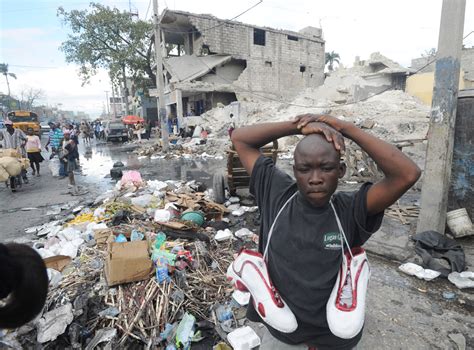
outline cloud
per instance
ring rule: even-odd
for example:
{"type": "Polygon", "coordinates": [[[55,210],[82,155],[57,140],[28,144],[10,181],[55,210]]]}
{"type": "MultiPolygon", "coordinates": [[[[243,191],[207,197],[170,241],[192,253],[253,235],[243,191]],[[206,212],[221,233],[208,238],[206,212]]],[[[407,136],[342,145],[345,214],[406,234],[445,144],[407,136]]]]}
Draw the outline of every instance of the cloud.
{"type": "MultiPolygon", "coordinates": [[[[83,86],[77,74],[77,67],[73,66],[66,66],[52,69],[32,70],[23,69],[17,72],[17,79],[10,79],[10,86],[12,94],[18,96],[24,87],[30,87],[44,90],[46,94],[45,100],[40,102],[47,104],[54,105],[58,103],[62,103],[62,109],[84,111],[97,115],[101,112],[106,101],[105,90],[111,90],[108,76],[105,71],[101,71],[91,79],[91,83],[83,86]]],[[[0,90],[6,90],[6,84],[3,80],[0,84],[0,90]]]]}

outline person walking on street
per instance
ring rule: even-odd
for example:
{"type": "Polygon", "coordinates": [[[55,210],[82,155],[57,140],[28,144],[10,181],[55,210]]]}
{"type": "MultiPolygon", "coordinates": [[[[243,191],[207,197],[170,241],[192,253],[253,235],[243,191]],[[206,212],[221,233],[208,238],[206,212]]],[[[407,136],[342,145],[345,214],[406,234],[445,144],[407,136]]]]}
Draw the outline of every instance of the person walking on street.
{"type": "Polygon", "coordinates": [[[32,175],[40,176],[40,164],[44,159],[41,154],[41,143],[40,138],[36,135],[34,135],[34,131],[32,128],[28,128],[27,132],[28,134],[26,144],[26,150],[29,161],[30,160],[32,171],[32,175]]]}
{"type": "Polygon", "coordinates": [[[45,146],[45,150],[49,151],[49,147],[47,146],[51,145],[51,154],[50,159],[52,159],[55,155],[59,153],[62,143],[64,136],[63,132],[62,131],[55,123],[51,122],[48,123],[51,129],[48,135],[48,140],[45,146]]]}
{"type": "MultiPolygon", "coordinates": [[[[27,140],[27,138],[23,131],[19,129],[13,127],[13,122],[10,120],[6,120],[4,123],[7,129],[0,131],[0,141],[2,141],[2,147],[6,149],[15,149],[20,154],[23,159],[27,157],[25,148],[25,144],[27,140]]],[[[21,175],[25,183],[28,183],[27,172],[24,168],[21,172],[21,175]]]]}
{"type": "MultiPolygon", "coordinates": [[[[56,123],[50,122],[51,131],[49,132],[49,136],[48,141],[45,146],[45,150],[49,151],[48,145],[51,145],[51,154],[49,160],[53,159],[56,154],[60,160],[62,153],[62,148],[64,137],[64,133],[56,123]]],[[[64,171],[64,163],[60,161],[59,164],[59,174],[60,178],[65,178],[67,174],[64,171]]]]}
{"type": "Polygon", "coordinates": [[[136,125],[135,130],[136,128],[136,132],[137,138],[139,143],[141,143],[141,139],[142,135],[143,127],[142,123],[138,122],[136,125]]]}
{"type": "Polygon", "coordinates": [[[73,193],[78,193],[78,189],[75,181],[74,172],[77,168],[77,160],[79,159],[79,155],[77,145],[74,140],[70,138],[70,132],[65,132],[64,137],[64,143],[62,155],[61,160],[64,164],[64,169],[69,179],[69,185],[67,185],[73,189],[73,193]]]}

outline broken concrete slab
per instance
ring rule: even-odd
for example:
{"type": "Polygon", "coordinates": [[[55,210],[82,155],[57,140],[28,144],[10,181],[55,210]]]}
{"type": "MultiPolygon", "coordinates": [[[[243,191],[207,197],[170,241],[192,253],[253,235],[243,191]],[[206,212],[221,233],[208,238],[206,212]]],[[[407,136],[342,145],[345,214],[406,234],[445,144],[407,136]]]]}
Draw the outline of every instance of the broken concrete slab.
{"type": "Polygon", "coordinates": [[[402,225],[396,220],[386,217],[385,216],[381,229],[372,235],[372,237],[364,244],[364,248],[370,253],[400,262],[404,262],[415,255],[414,250],[414,245],[410,238],[410,234],[412,231],[408,225],[402,225]]]}

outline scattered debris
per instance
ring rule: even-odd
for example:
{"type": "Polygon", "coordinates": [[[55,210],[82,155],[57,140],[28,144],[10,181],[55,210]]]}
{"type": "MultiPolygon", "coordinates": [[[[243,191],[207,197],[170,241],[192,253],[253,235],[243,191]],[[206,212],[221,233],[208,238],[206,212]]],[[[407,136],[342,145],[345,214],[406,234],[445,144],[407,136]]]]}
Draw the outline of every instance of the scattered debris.
{"type": "Polygon", "coordinates": [[[441,274],[440,272],[428,269],[424,269],[424,268],[416,264],[412,263],[406,263],[399,266],[399,269],[403,272],[409,275],[415,276],[420,279],[423,279],[427,281],[430,281],[436,278],[441,274]]]}
{"type": "Polygon", "coordinates": [[[254,348],[260,345],[260,339],[253,329],[247,326],[235,330],[228,334],[227,338],[230,344],[234,350],[245,350],[254,348]]]}
{"type": "Polygon", "coordinates": [[[451,340],[457,345],[457,349],[460,350],[466,350],[467,343],[465,338],[464,335],[457,333],[453,333],[448,335],[451,340]]]}
{"type": "Polygon", "coordinates": [[[23,334],[11,333],[11,343],[17,342],[30,345],[33,338],[45,346],[61,348],[67,347],[92,349],[105,342],[109,348],[143,346],[176,348],[193,344],[209,344],[209,349],[227,338],[227,334],[245,325],[245,306],[249,301],[249,293],[235,292],[226,280],[225,271],[233,259],[233,254],[241,248],[256,249],[254,224],[248,228],[244,227],[248,215],[255,212],[256,207],[239,205],[240,198],[228,198],[243,210],[242,216],[237,218],[230,214],[230,209],[213,201],[212,193],[196,182],[164,181],[144,181],[139,172],[125,172],[114,190],[99,196],[91,207],[74,205],[59,209],[58,220],[26,230],[38,237],[32,244],[45,260],[48,267],[50,289],[45,307],[36,327],[23,334]],[[217,320],[218,306],[224,306],[227,315],[222,322],[217,320]],[[235,238],[229,228],[237,224],[238,234],[235,238]],[[225,239],[218,238],[223,234],[225,239]]]}
{"type": "Polygon", "coordinates": [[[46,313],[38,320],[37,327],[37,341],[40,343],[45,343],[49,341],[55,340],[59,335],[63,334],[67,327],[73,320],[73,309],[71,303],[67,303],[67,304],[59,307],[53,310],[46,313]]]}
{"type": "Polygon", "coordinates": [[[444,291],[442,294],[443,298],[448,301],[451,301],[455,299],[456,298],[456,294],[454,292],[448,291],[444,291]]]}
{"type": "Polygon", "coordinates": [[[452,283],[456,285],[459,289],[470,288],[474,288],[474,272],[470,271],[464,271],[460,273],[458,272],[453,272],[448,275],[448,280],[452,283]]]}

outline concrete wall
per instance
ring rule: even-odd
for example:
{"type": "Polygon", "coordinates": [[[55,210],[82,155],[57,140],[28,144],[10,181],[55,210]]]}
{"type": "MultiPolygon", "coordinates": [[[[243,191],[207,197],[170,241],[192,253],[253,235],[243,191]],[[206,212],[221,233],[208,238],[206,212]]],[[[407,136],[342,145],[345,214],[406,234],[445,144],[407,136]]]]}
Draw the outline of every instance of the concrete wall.
{"type": "MultiPolygon", "coordinates": [[[[465,74],[461,77],[464,81],[464,85],[466,88],[470,88],[474,87],[474,48],[463,48],[461,55],[461,68],[465,74]]],[[[433,57],[422,57],[411,60],[411,68],[418,70],[424,66],[429,62],[435,58],[433,57]]],[[[431,64],[424,68],[420,73],[434,72],[435,63],[431,63],[431,64]]]]}
{"type": "Polygon", "coordinates": [[[233,93],[213,92],[214,93],[210,93],[209,92],[212,105],[212,108],[216,108],[219,103],[224,105],[228,105],[237,100],[236,95],[233,93]]]}
{"type": "MultiPolygon", "coordinates": [[[[434,72],[428,72],[426,73],[421,73],[411,76],[407,78],[406,87],[405,91],[411,95],[417,97],[427,105],[431,105],[433,92],[434,80],[434,72]]],[[[464,72],[460,71],[459,89],[465,88],[465,84],[463,78],[464,72]]]]}
{"type": "Polygon", "coordinates": [[[204,82],[226,84],[236,81],[245,69],[245,64],[234,61],[232,61],[220,67],[216,67],[216,74],[208,74],[201,78],[200,80],[204,82]]]}
{"type": "Polygon", "coordinates": [[[464,77],[465,87],[468,88],[474,88],[474,47],[467,49],[463,49],[461,57],[461,67],[464,71],[465,73],[464,77]]]}
{"type": "MultiPolygon", "coordinates": [[[[210,52],[215,53],[229,54],[236,58],[247,60],[247,69],[239,76],[238,85],[243,89],[258,93],[270,94],[276,97],[289,97],[293,96],[302,90],[309,87],[316,87],[322,84],[324,80],[324,43],[322,39],[310,39],[299,37],[298,41],[288,40],[288,33],[265,28],[265,46],[254,45],[254,27],[237,23],[226,23],[210,30],[204,30],[223,22],[213,18],[189,16],[190,21],[197,29],[202,31],[202,42],[209,46],[210,52]],[[300,72],[300,65],[305,66],[305,72],[300,72]]],[[[198,52],[197,44],[200,43],[194,42],[194,51],[198,52]]]]}

